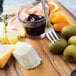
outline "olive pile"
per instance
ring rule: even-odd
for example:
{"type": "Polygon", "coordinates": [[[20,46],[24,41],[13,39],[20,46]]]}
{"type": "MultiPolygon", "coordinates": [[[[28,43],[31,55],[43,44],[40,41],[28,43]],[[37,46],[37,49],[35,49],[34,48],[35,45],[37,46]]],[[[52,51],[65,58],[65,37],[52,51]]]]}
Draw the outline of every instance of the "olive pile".
{"type": "Polygon", "coordinates": [[[68,43],[66,40],[62,39],[60,39],[55,42],[53,43],[55,44],[50,43],[48,47],[49,51],[56,54],[61,54],[62,52],[65,59],[66,60],[72,62],[74,61],[75,63],[76,59],[76,25],[69,25],[67,26],[66,26],[62,29],[61,34],[64,38],[68,39],[68,43]],[[69,44],[69,45],[68,46],[68,44],[69,44]]]}

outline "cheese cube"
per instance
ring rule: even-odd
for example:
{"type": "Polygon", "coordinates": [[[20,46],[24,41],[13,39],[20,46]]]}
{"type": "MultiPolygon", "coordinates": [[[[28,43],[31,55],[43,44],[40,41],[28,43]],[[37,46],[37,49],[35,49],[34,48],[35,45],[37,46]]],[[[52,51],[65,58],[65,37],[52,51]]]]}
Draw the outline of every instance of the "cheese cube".
{"type": "Polygon", "coordinates": [[[6,27],[4,23],[5,22],[0,22],[0,33],[4,31],[5,33],[6,31],[6,27]]]}
{"type": "Polygon", "coordinates": [[[2,22],[0,22],[0,41],[3,43],[9,43],[7,37],[5,33],[6,32],[6,28],[4,23],[2,22]]]}
{"type": "Polygon", "coordinates": [[[25,37],[26,33],[25,34],[25,29],[24,28],[22,29],[18,29],[18,33],[19,37],[25,37]]]}
{"type": "Polygon", "coordinates": [[[14,50],[14,45],[0,45],[0,68],[3,68],[9,59],[11,55],[14,50]]]}
{"type": "Polygon", "coordinates": [[[24,68],[28,69],[32,69],[38,66],[39,64],[40,66],[41,60],[41,59],[36,52],[32,47],[32,46],[26,43],[22,42],[19,42],[15,44],[15,51],[13,53],[14,56],[24,68]]]}
{"type": "Polygon", "coordinates": [[[16,44],[14,43],[18,42],[18,35],[16,31],[9,31],[11,32],[7,32],[7,36],[10,44],[16,44]]]}
{"type": "Polygon", "coordinates": [[[0,39],[1,43],[6,44],[10,43],[9,42],[8,37],[7,39],[7,34],[4,32],[3,31],[0,35],[0,39]]]}

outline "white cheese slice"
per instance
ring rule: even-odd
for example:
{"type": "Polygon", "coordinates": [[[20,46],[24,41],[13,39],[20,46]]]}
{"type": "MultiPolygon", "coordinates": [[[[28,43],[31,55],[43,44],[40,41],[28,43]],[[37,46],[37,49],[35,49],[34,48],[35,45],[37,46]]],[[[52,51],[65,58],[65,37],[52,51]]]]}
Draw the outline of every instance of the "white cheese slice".
{"type": "Polygon", "coordinates": [[[26,43],[22,42],[19,42],[15,44],[15,51],[13,53],[14,56],[23,67],[27,69],[32,69],[36,67],[41,63],[41,59],[36,52],[32,47],[32,46],[26,43]]]}

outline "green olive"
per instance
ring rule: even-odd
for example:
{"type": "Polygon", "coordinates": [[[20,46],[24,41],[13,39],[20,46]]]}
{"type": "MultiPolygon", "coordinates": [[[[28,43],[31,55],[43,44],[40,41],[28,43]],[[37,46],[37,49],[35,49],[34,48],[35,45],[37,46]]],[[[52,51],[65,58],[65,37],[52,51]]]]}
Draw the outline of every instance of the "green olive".
{"type": "Polygon", "coordinates": [[[48,47],[49,51],[53,53],[58,54],[63,53],[63,52],[67,45],[67,41],[63,39],[58,39],[60,40],[55,40],[57,41],[53,43],[55,44],[50,43],[48,47]]]}

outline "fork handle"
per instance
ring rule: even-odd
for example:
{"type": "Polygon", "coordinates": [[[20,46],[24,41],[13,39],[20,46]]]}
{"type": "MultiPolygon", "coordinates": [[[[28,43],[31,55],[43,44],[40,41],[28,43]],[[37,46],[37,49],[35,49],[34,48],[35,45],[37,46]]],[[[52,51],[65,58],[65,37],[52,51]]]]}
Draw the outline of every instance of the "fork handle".
{"type": "Polygon", "coordinates": [[[45,26],[50,27],[52,26],[52,25],[49,20],[49,17],[46,9],[45,0],[41,0],[42,6],[43,7],[46,18],[47,25],[45,26]]]}

